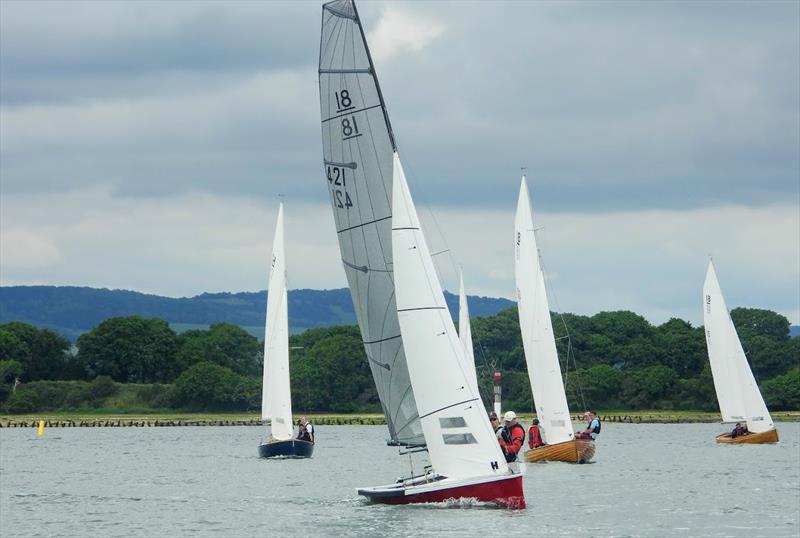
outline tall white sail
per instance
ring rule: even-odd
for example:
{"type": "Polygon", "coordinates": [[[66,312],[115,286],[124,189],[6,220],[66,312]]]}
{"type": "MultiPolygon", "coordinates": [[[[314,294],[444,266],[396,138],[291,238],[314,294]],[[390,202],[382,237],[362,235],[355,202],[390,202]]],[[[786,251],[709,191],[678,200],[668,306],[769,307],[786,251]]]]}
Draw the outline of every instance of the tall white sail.
{"type": "Polygon", "coordinates": [[[459,271],[459,337],[464,351],[465,371],[468,375],[468,380],[471,384],[474,390],[475,394],[479,394],[472,338],[468,304],[463,277],[463,271],[459,271]]]}
{"type": "Polygon", "coordinates": [[[391,223],[392,215],[392,156],[396,146],[386,109],[355,5],[351,0],[337,0],[323,5],[319,71],[319,84],[324,164],[342,259],[366,353],[393,443],[416,445],[424,442],[397,318],[393,272],[391,223]]]}
{"type": "Polygon", "coordinates": [[[703,290],[704,322],[709,359],[723,422],[746,422],[749,431],[756,433],[765,432],[775,427],[748,363],[722,294],[713,263],[710,260],[703,290]]]}
{"type": "Polygon", "coordinates": [[[279,207],[274,239],[268,287],[267,307],[264,346],[264,359],[262,393],[262,419],[271,421],[272,437],[278,440],[292,439],[293,433],[290,385],[289,362],[287,285],[284,240],[283,207],[282,202],[279,207]]]}
{"type": "Polygon", "coordinates": [[[515,271],[520,327],[530,382],[537,415],[547,443],[554,444],[574,439],[573,431],[554,338],[542,267],[536,242],[530,200],[525,176],[522,176],[515,221],[515,271]]]}
{"type": "Polygon", "coordinates": [[[395,152],[392,230],[392,243],[398,316],[411,380],[415,389],[417,406],[431,463],[435,472],[449,478],[464,478],[507,474],[508,468],[479,396],[469,381],[463,347],[456,333],[408,188],[399,158],[395,152]]]}

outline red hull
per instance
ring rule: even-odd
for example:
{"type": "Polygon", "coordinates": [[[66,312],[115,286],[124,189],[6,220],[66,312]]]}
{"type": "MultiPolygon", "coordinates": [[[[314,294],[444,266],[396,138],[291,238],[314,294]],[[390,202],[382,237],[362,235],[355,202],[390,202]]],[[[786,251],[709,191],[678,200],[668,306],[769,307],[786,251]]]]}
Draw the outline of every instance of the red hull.
{"type": "Polygon", "coordinates": [[[418,489],[411,487],[406,490],[399,490],[397,495],[384,495],[373,496],[361,491],[358,492],[368,497],[371,501],[386,504],[430,503],[441,502],[462,498],[476,499],[483,502],[489,502],[505,508],[518,509],[526,508],[522,484],[522,478],[520,474],[506,479],[474,484],[456,485],[451,487],[413,493],[409,490],[418,489]]]}

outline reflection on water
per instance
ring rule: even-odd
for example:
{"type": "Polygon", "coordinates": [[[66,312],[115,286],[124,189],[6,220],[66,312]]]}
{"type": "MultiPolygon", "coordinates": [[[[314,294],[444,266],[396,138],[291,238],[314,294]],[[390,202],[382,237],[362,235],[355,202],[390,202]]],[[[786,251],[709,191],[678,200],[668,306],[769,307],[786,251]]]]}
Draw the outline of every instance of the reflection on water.
{"type": "MultiPolygon", "coordinates": [[[[800,423],[778,425],[781,441],[778,445],[717,445],[713,438],[723,427],[710,424],[653,425],[605,424],[593,465],[572,465],[560,463],[527,464],[524,484],[529,509],[522,511],[491,509],[465,501],[437,505],[398,506],[370,505],[354,493],[359,486],[387,484],[409,471],[409,459],[384,444],[386,429],[381,426],[318,426],[319,443],[311,460],[264,460],[256,457],[261,431],[254,427],[122,428],[49,429],[38,439],[35,430],[0,429],[0,536],[273,536],[288,532],[341,536],[514,536],[743,536],[793,537],[800,536],[800,423]]],[[[416,471],[425,462],[413,461],[416,471]]]]}

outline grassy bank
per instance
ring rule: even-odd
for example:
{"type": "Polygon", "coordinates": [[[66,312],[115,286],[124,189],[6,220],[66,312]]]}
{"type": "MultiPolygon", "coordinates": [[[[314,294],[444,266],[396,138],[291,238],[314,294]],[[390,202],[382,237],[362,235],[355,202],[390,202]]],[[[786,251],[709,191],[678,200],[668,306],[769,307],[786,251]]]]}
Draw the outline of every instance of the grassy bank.
{"type": "MultiPolygon", "coordinates": [[[[0,427],[34,427],[40,419],[45,421],[47,427],[71,427],[182,426],[210,426],[261,425],[260,415],[256,413],[185,413],[171,411],[157,412],[148,411],[144,412],[122,412],[98,409],[84,412],[51,412],[38,414],[10,415],[0,415],[0,427]]],[[[599,411],[600,418],[605,422],[636,423],[713,423],[721,421],[718,414],[698,411],[599,411]]],[[[312,422],[319,425],[385,425],[383,414],[338,414],[304,413],[312,422]]],[[[777,422],[793,422],[800,421],[800,411],[772,412],[773,419],[777,422]]],[[[528,423],[534,415],[520,413],[519,418],[521,423],[528,423]]],[[[573,419],[578,422],[583,419],[579,416],[574,414],[573,419]]],[[[304,414],[297,412],[295,420],[304,414]]]]}

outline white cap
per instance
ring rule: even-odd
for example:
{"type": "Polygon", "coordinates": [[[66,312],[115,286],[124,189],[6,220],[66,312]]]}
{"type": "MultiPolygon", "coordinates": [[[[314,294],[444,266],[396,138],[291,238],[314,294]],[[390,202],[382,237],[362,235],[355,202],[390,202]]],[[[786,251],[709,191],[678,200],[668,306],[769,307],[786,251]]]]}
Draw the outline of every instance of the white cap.
{"type": "Polygon", "coordinates": [[[503,420],[506,421],[511,421],[516,419],[516,415],[515,412],[511,411],[507,411],[504,415],[503,420]]]}

